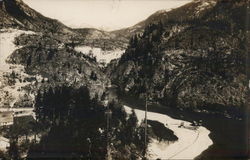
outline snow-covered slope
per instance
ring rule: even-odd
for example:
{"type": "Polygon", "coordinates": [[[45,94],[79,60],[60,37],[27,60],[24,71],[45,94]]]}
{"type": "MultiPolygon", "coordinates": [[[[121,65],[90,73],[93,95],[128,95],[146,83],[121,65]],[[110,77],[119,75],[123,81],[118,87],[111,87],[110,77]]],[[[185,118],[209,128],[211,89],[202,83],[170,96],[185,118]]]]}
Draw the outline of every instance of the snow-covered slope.
{"type": "MultiPolygon", "coordinates": [[[[174,131],[174,134],[178,137],[178,141],[177,141],[173,143],[168,143],[167,141],[163,142],[159,142],[158,140],[154,139],[152,139],[148,147],[148,158],[151,159],[158,159],[156,158],[165,159],[172,159],[170,160],[177,159],[193,159],[199,155],[211,145],[213,144],[212,140],[209,137],[210,131],[205,128],[201,126],[195,129],[192,127],[190,122],[175,119],[163,114],[148,112],[147,114],[148,120],[152,120],[157,121],[164,124],[167,127],[173,131],[174,131]],[[184,123],[184,127],[179,127],[181,123],[184,123]]],[[[145,111],[134,109],[140,124],[144,119],[145,115],[145,111]]],[[[131,108],[127,106],[124,106],[125,109],[127,113],[131,114],[131,108]]]]}
{"type": "Polygon", "coordinates": [[[11,65],[10,64],[6,62],[7,58],[17,49],[19,48],[14,44],[14,40],[15,38],[23,33],[30,34],[34,33],[29,31],[25,31],[14,29],[1,29],[0,32],[1,33],[0,36],[0,70],[2,72],[10,71],[11,69],[10,70],[11,65]]]}
{"type": "Polygon", "coordinates": [[[98,63],[101,63],[105,65],[109,63],[111,60],[120,58],[121,56],[125,51],[126,50],[120,50],[118,49],[109,51],[105,51],[100,48],[98,48],[87,46],[79,46],[74,49],[78,52],[80,52],[91,57],[95,57],[98,63]]]}
{"type": "MultiPolygon", "coordinates": [[[[31,83],[31,82],[24,81],[24,79],[29,77],[31,77],[24,72],[24,67],[20,65],[12,64],[10,64],[6,61],[8,61],[8,57],[17,49],[21,48],[22,47],[17,47],[14,43],[14,38],[22,34],[34,34],[34,32],[14,29],[3,29],[1,30],[0,31],[0,81],[0,107],[13,107],[16,102],[20,100],[21,97],[25,96],[26,99],[33,99],[34,95],[25,92],[23,88],[27,85],[31,83]]],[[[36,76],[38,80],[42,77],[36,76]]],[[[27,106],[22,106],[25,107],[27,106]]]]}

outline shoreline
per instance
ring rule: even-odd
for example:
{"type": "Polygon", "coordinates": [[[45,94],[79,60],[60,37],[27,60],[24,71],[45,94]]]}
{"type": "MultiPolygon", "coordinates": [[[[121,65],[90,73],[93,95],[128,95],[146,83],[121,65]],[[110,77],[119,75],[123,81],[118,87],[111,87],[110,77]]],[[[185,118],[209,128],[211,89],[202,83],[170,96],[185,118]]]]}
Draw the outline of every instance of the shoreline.
{"type": "MultiPolygon", "coordinates": [[[[202,152],[199,156],[195,157],[196,160],[207,160],[226,159],[230,160],[241,159],[248,159],[247,140],[247,121],[245,117],[241,120],[232,119],[225,117],[221,115],[205,113],[199,113],[188,110],[181,110],[177,108],[164,106],[159,104],[152,104],[148,106],[148,111],[164,114],[166,114],[171,117],[174,118],[190,122],[202,120],[202,125],[210,131],[209,137],[213,141],[213,145],[209,146],[209,148],[202,152]]],[[[119,95],[120,102],[124,105],[132,106],[136,109],[143,109],[144,102],[133,97],[124,95],[119,95]]]]}
{"type": "MultiPolygon", "coordinates": [[[[191,129],[191,123],[186,121],[175,119],[163,114],[151,112],[148,112],[148,119],[151,120],[157,121],[164,124],[167,128],[171,129],[178,138],[178,140],[172,143],[164,142],[160,142],[155,139],[152,139],[152,140],[149,144],[148,148],[149,152],[148,154],[150,159],[158,159],[156,158],[165,159],[193,159],[198,156],[205,150],[214,143],[212,141],[209,137],[210,131],[206,129],[207,128],[201,126],[197,127],[197,130],[195,130],[191,129]],[[184,123],[184,127],[179,127],[180,123],[184,123]]],[[[135,109],[135,112],[137,116],[139,123],[143,121],[144,117],[145,111],[137,109],[135,109]]],[[[132,108],[125,105],[124,106],[125,110],[128,114],[129,113],[131,112],[132,108]]]]}

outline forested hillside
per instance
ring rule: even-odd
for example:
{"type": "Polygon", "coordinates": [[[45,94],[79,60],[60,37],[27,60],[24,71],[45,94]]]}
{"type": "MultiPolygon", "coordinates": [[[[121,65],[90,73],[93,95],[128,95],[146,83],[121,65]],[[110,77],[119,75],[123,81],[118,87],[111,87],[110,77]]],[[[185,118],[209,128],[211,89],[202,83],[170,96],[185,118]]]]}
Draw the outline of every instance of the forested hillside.
{"type": "Polygon", "coordinates": [[[217,0],[209,1],[198,0],[190,3],[184,6],[163,14],[157,21],[154,21],[146,27],[144,33],[133,36],[130,41],[129,46],[125,53],[121,58],[118,65],[108,71],[113,82],[119,86],[122,92],[136,95],[140,97],[147,94],[155,100],[172,107],[187,108],[194,110],[207,110],[217,112],[222,112],[227,115],[232,115],[234,111],[242,108],[246,102],[247,83],[246,70],[246,34],[249,29],[249,25],[246,29],[246,7],[248,2],[246,0],[232,1],[217,0]]]}

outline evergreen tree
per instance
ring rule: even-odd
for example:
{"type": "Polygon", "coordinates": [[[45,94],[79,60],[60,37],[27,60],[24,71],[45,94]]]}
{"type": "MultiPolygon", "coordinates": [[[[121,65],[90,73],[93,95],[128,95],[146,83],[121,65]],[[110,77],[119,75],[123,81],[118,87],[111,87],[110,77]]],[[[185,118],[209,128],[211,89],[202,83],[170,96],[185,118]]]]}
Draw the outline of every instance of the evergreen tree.
{"type": "Polygon", "coordinates": [[[90,78],[95,81],[97,80],[97,76],[95,72],[93,71],[91,71],[91,73],[90,78]]]}
{"type": "Polygon", "coordinates": [[[8,153],[10,157],[12,160],[16,160],[20,159],[20,154],[18,148],[17,142],[15,140],[11,140],[9,150],[8,148],[8,153]]]}
{"type": "Polygon", "coordinates": [[[26,66],[30,66],[31,64],[31,60],[32,62],[31,57],[32,59],[31,55],[30,55],[27,60],[26,64],[28,65],[26,66]]]}

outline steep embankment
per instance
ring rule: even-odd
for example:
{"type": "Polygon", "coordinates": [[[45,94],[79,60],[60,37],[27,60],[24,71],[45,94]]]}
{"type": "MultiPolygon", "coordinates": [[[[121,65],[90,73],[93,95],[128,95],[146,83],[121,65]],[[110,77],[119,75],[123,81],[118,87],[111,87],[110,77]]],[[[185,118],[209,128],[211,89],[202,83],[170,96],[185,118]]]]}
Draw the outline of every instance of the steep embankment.
{"type": "Polygon", "coordinates": [[[202,0],[198,0],[184,6],[162,14],[158,21],[155,21],[146,27],[144,33],[132,37],[128,48],[117,65],[114,65],[114,70],[110,69],[106,72],[111,76],[113,83],[117,84],[122,92],[142,96],[147,92],[150,97],[167,105],[183,108],[188,108],[193,110],[221,112],[228,116],[230,115],[239,116],[234,112],[242,109],[246,101],[247,83],[245,58],[246,60],[246,55],[245,51],[246,45],[245,22],[247,1],[243,0],[237,1],[230,1],[216,0],[210,1],[202,0]]]}

